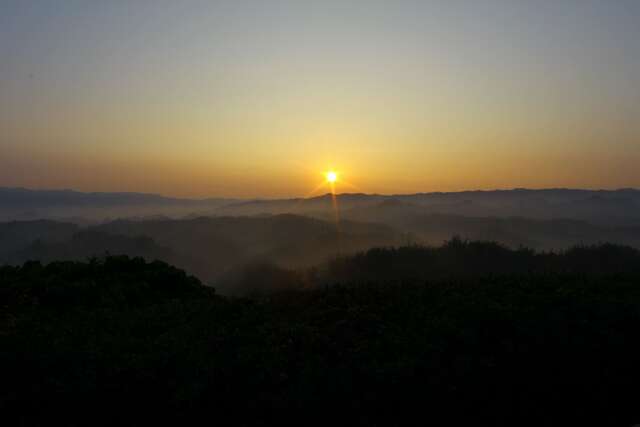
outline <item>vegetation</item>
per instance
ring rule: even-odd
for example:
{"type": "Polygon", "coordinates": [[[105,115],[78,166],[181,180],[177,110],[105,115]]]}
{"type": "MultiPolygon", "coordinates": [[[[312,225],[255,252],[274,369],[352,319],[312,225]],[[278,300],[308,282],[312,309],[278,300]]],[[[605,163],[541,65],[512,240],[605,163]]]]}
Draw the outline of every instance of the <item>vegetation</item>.
{"type": "Polygon", "coordinates": [[[184,424],[202,419],[224,425],[317,425],[331,423],[363,425],[443,424],[560,425],[596,424],[630,426],[640,419],[634,390],[640,379],[640,276],[637,250],[609,245],[577,248],[562,254],[537,254],[526,250],[512,251],[493,244],[455,240],[439,249],[413,247],[377,250],[335,262],[343,283],[249,299],[223,298],[181,271],[161,262],[148,263],[138,258],[110,257],[82,262],[27,263],[20,267],[0,267],[0,379],[0,412],[14,424],[131,425],[174,422],[184,424]],[[501,270],[494,268],[507,260],[510,267],[501,270]],[[466,274],[444,274],[458,270],[466,274]]]}
{"type": "Polygon", "coordinates": [[[295,215],[284,214],[271,216],[253,217],[202,217],[176,220],[166,219],[118,220],[79,229],[75,225],[48,221],[40,221],[0,223],[0,264],[20,265],[29,260],[48,262],[65,260],[78,261],[104,254],[138,256],[150,260],[158,259],[183,269],[206,283],[217,282],[216,286],[221,293],[234,293],[237,270],[249,265],[267,263],[294,268],[300,268],[314,265],[335,254],[338,247],[350,253],[377,246],[392,245],[399,242],[397,233],[385,225],[357,223],[343,220],[339,235],[333,223],[295,215]]]}
{"type": "Polygon", "coordinates": [[[609,244],[586,246],[576,246],[561,252],[537,252],[523,247],[513,250],[494,242],[464,240],[455,237],[441,247],[409,246],[397,248],[375,248],[359,254],[335,259],[329,264],[329,278],[334,281],[381,281],[411,280],[415,279],[426,280],[458,278],[475,278],[488,275],[512,275],[578,273],[592,275],[609,275],[615,273],[629,273],[640,274],[640,252],[634,248],[609,244]]]}

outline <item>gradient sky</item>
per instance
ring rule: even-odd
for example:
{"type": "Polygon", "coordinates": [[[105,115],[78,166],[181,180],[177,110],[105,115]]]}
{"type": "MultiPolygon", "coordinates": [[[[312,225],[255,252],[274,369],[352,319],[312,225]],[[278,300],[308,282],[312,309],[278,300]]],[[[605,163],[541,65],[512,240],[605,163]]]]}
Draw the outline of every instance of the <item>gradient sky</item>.
{"type": "Polygon", "coordinates": [[[337,191],[395,193],[524,187],[568,187],[601,188],[640,187],[640,1],[634,0],[303,1],[169,1],[3,0],[0,4],[0,185],[97,191],[143,191],[179,196],[210,196],[273,197],[306,195],[316,186],[327,167],[335,167],[354,188],[342,182],[337,191]]]}

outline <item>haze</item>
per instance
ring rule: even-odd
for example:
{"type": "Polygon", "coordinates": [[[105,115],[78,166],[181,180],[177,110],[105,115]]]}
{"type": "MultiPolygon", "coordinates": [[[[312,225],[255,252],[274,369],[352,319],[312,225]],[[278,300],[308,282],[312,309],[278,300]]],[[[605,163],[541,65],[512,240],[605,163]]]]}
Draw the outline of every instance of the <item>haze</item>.
{"type": "Polygon", "coordinates": [[[235,1],[224,2],[168,1],[110,2],[54,1],[3,1],[0,10],[0,176],[1,185],[35,188],[72,188],[85,191],[142,191],[182,197],[282,197],[307,195],[322,179],[322,173],[332,166],[359,191],[370,193],[401,193],[523,187],[619,188],[640,186],[638,138],[640,134],[640,3],[633,0],[606,1],[578,0],[522,2],[516,1],[235,1]]]}

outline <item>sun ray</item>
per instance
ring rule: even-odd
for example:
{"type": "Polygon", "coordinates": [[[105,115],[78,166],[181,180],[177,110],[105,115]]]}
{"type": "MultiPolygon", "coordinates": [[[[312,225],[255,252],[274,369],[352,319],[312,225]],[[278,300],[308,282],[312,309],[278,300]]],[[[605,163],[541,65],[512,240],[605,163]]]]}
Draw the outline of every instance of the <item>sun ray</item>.
{"type": "Polygon", "coordinates": [[[326,186],[326,181],[322,181],[312,190],[303,197],[302,199],[306,199],[310,197],[321,189],[326,186]]]}
{"type": "Polygon", "coordinates": [[[350,188],[351,188],[359,192],[363,192],[363,190],[359,187],[349,182],[342,179],[341,178],[340,183],[341,185],[345,185],[350,188]]]}

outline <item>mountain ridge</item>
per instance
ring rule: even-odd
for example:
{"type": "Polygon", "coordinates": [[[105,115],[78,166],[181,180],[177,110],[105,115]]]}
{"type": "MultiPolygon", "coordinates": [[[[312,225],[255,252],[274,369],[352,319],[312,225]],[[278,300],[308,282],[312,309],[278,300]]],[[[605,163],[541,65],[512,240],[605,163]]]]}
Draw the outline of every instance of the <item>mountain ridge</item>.
{"type": "Polygon", "coordinates": [[[613,190],[572,189],[568,188],[477,190],[404,194],[328,193],[308,198],[262,198],[254,199],[208,198],[201,199],[173,198],[151,193],[105,192],[84,193],[73,190],[33,190],[21,188],[0,187],[0,221],[19,220],[52,219],[65,220],[81,224],[110,221],[120,218],[133,218],[164,217],[179,218],[205,216],[245,216],[287,214],[305,215],[327,220],[335,217],[336,201],[339,216],[348,218],[352,210],[369,211],[366,215],[377,217],[382,211],[395,212],[396,216],[439,213],[478,217],[523,217],[535,219],[579,219],[601,225],[618,226],[640,225],[640,190],[628,188],[613,190]]]}

